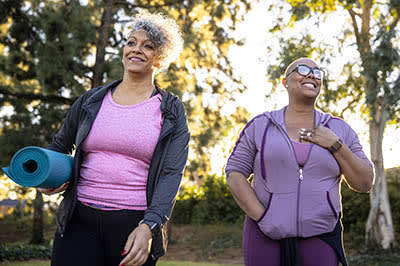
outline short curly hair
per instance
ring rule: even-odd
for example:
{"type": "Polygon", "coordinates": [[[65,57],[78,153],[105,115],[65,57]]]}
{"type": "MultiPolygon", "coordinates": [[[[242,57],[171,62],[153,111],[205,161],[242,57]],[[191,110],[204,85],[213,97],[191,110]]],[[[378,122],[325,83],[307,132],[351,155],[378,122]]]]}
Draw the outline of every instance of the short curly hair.
{"type": "Polygon", "coordinates": [[[128,34],[127,37],[133,32],[139,30],[144,30],[148,35],[150,39],[155,46],[157,50],[159,56],[160,62],[160,69],[167,69],[171,62],[177,59],[177,58],[183,49],[183,41],[179,27],[175,20],[168,18],[160,13],[150,13],[145,10],[140,10],[133,21],[132,28],[128,34]]]}

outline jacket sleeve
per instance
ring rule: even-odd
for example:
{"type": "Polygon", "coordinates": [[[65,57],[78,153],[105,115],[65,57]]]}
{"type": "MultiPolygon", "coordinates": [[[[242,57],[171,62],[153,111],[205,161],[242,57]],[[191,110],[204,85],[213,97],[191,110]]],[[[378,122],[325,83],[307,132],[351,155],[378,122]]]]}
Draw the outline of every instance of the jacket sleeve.
{"type": "Polygon", "coordinates": [[[255,135],[255,122],[256,117],[249,122],[241,132],[233,150],[230,155],[228,159],[227,164],[225,168],[226,177],[228,178],[231,172],[238,172],[242,174],[247,178],[253,173],[253,167],[254,161],[257,151],[254,137],[255,135]]]}
{"type": "Polygon", "coordinates": [[[75,138],[79,121],[79,117],[81,105],[83,101],[84,95],[82,95],[74,102],[67,114],[64,120],[61,128],[56,134],[53,138],[51,143],[47,147],[47,149],[59,152],[68,154],[72,154],[73,150],[74,150],[75,138]]]}
{"type": "Polygon", "coordinates": [[[365,154],[359,140],[357,133],[346,123],[347,127],[346,141],[345,142],[346,144],[353,153],[354,154],[358,157],[366,162],[373,168],[373,164],[372,163],[365,154]]]}
{"type": "Polygon", "coordinates": [[[178,100],[176,103],[175,108],[177,108],[177,125],[171,137],[170,142],[167,148],[164,161],[161,170],[158,182],[155,186],[155,188],[151,203],[145,212],[144,218],[145,220],[154,222],[158,224],[163,224],[169,220],[175,201],[182,177],[182,174],[188,158],[188,146],[190,135],[188,128],[187,121],[183,104],[178,100]]]}

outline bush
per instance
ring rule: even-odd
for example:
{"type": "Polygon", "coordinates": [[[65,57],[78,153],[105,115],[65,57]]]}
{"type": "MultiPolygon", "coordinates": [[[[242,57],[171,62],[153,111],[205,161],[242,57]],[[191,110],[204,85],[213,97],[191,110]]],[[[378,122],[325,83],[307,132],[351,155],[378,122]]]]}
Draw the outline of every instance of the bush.
{"type": "Polygon", "coordinates": [[[208,176],[205,179],[203,184],[199,187],[197,192],[190,195],[190,191],[194,191],[193,187],[197,187],[197,185],[183,187],[183,191],[178,198],[173,215],[173,222],[180,224],[207,224],[230,223],[235,223],[243,221],[244,213],[236,203],[226,183],[225,178],[213,176],[208,176]]]}
{"type": "Polygon", "coordinates": [[[5,245],[0,245],[0,261],[6,261],[4,260],[11,261],[21,260],[40,259],[51,259],[51,253],[52,249],[50,246],[44,245],[9,244],[5,245]]]}
{"type": "MultiPolygon", "coordinates": [[[[365,227],[368,217],[370,206],[370,201],[369,194],[355,192],[348,188],[348,186],[343,181],[342,186],[342,197],[343,217],[342,221],[344,226],[344,240],[346,247],[353,248],[358,248],[364,245],[365,241],[365,227]]],[[[400,209],[400,168],[393,168],[386,170],[386,173],[389,197],[391,208],[395,234],[398,235],[400,231],[400,212],[396,211],[400,209]]]]}
{"type": "Polygon", "coordinates": [[[369,200],[369,194],[363,193],[358,193],[350,189],[345,182],[342,182],[341,190],[342,200],[342,206],[343,216],[342,220],[344,229],[344,240],[346,248],[355,248],[363,245],[365,241],[365,226],[368,216],[370,207],[369,200]]]}

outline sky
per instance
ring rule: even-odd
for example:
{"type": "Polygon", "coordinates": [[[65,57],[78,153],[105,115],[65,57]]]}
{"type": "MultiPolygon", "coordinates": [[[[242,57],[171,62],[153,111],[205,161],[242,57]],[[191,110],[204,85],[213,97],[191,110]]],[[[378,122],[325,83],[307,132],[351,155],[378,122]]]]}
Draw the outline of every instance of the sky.
{"type": "MultiPolygon", "coordinates": [[[[231,49],[230,55],[235,71],[240,74],[244,83],[248,89],[245,93],[236,96],[236,103],[231,104],[230,109],[231,113],[238,105],[245,107],[250,112],[252,117],[263,112],[283,107],[287,104],[287,97],[285,89],[280,85],[276,92],[267,99],[266,95],[269,95],[272,86],[266,77],[266,72],[268,64],[279,63],[274,61],[275,55],[271,55],[266,49],[267,45],[271,45],[279,50],[279,43],[277,39],[267,33],[272,24],[271,21],[273,14],[268,9],[268,3],[271,1],[261,1],[261,3],[255,3],[252,10],[247,14],[244,21],[238,25],[235,38],[245,39],[245,45],[240,47],[235,47],[231,49]]],[[[330,15],[327,20],[316,28],[313,21],[306,23],[299,23],[292,29],[287,30],[282,34],[291,34],[295,35],[307,31],[313,32],[313,37],[317,36],[322,39],[327,40],[330,38],[339,38],[343,33],[344,24],[348,22],[344,19],[348,17],[347,13],[339,11],[337,14],[330,15]]],[[[399,154],[400,148],[400,130],[394,126],[387,126],[383,143],[384,159],[384,164],[385,168],[400,166],[399,154]]],[[[370,159],[369,137],[367,124],[361,119],[359,114],[346,114],[345,120],[349,123],[358,134],[365,153],[370,159]]],[[[330,73],[330,77],[334,80],[339,78],[340,66],[344,64],[344,59],[352,57],[358,59],[358,53],[355,46],[349,43],[343,51],[341,55],[331,59],[330,65],[321,66],[330,73]]]]}

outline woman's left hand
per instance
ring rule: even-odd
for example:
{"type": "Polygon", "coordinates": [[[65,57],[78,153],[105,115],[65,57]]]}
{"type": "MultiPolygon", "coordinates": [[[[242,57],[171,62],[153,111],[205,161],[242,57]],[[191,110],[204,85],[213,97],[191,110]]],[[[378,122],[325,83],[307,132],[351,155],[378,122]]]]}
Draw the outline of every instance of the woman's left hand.
{"type": "Polygon", "coordinates": [[[151,245],[152,239],[152,234],[150,229],[147,224],[142,224],[137,227],[131,232],[125,245],[122,255],[126,257],[121,261],[120,266],[139,266],[143,265],[146,261],[150,252],[151,245]]]}
{"type": "Polygon", "coordinates": [[[300,139],[301,140],[303,140],[315,143],[322,147],[327,148],[331,147],[339,138],[333,131],[326,127],[320,126],[317,127],[312,129],[304,129],[304,128],[299,131],[300,139]]]}

